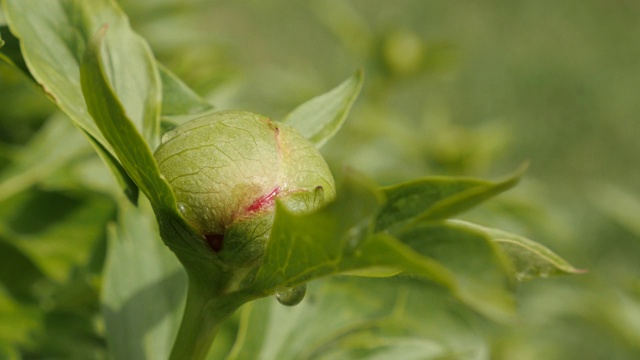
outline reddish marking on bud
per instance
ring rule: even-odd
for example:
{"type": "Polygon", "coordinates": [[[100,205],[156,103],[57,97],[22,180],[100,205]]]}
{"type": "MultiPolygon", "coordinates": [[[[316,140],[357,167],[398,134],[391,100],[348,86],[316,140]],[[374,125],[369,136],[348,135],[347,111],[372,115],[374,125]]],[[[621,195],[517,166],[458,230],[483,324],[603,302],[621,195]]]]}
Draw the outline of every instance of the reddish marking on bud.
{"type": "Polygon", "coordinates": [[[215,252],[219,252],[221,250],[223,243],[224,234],[205,234],[204,236],[208,244],[215,252]]]}
{"type": "Polygon", "coordinates": [[[274,202],[275,198],[279,192],[279,187],[276,187],[272,192],[267,195],[261,197],[256,200],[248,207],[247,206],[246,212],[255,212],[259,211],[268,206],[271,206],[274,202]]]}

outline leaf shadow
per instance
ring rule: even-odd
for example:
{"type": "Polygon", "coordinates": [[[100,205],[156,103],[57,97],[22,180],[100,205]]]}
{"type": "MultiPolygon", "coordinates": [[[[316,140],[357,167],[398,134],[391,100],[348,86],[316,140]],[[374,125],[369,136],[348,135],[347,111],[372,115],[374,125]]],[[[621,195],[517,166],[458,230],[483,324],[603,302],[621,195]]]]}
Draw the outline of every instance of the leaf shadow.
{"type": "Polygon", "coordinates": [[[139,290],[129,297],[123,305],[117,310],[103,304],[102,309],[106,324],[108,337],[107,341],[108,347],[114,358],[143,359],[152,357],[146,351],[149,344],[144,344],[148,337],[148,333],[165,321],[174,321],[174,326],[164,330],[165,342],[161,344],[156,343],[152,344],[155,353],[163,350],[157,348],[158,344],[165,347],[167,358],[176,334],[180,319],[166,319],[173,316],[177,311],[183,307],[186,292],[187,274],[180,268],[166,277],[139,290]],[[126,333],[115,331],[116,329],[127,329],[126,333]]]}

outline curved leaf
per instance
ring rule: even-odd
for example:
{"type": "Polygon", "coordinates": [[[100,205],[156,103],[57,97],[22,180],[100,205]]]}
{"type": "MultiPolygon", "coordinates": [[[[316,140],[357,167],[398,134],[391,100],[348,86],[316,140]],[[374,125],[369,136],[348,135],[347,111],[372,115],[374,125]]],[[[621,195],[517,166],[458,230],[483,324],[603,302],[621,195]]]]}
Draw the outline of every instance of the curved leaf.
{"type": "Polygon", "coordinates": [[[109,84],[101,62],[100,51],[101,41],[107,28],[103,27],[89,44],[81,68],[81,77],[82,87],[89,112],[107,141],[111,144],[113,150],[131,178],[149,199],[158,218],[164,242],[180,255],[185,253],[194,254],[213,254],[206,247],[205,242],[196,236],[177,210],[176,199],[170,187],[161,174],[149,146],[129,119],[114,92],[109,84]]]}
{"type": "Polygon", "coordinates": [[[200,113],[208,110],[212,110],[214,107],[203,99],[191,89],[179,78],[163,65],[158,64],[158,67],[162,84],[162,116],[175,115],[183,115],[200,113]]]}
{"type": "Polygon", "coordinates": [[[104,139],[87,113],[80,86],[79,69],[81,59],[88,40],[98,28],[108,22],[112,30],[106,41],[109,50],[104,53],[107,66],[106,72],[119,98],[123,99],[123,106],[138,128],[153,145],[159,138],[159,124],[161,93],[160,80],[153,55],[145,41],[131,30],[127,18],[114,1],[108,0],[98,0],[89,2],[77,0],[61,0],[44,2],[37,0],[5,0],[4,5],[8,22],[12,31],[21,41],[22,53],[32,75],[54,102],[79,126],[111,152],[110,146],[104,139]]]}
{"type": "Polygon", "coordinates": [[[464,228],[485,233],[488,236],[501,247],[514,265],[516,278],[519,280],[525,280],[537,277],[545,277],[553,275],[566,274],[577,274],[584,273],[585,270],[576,269],[562,258],[541,244],[533,241],[521,236],[497,229],[482,226],[468,222],[459,220],[449,220],[448,223],[464,228]]]}
{"type": "Polygon", "coordinates": [[[150,200],[154,207],[168,210],[176,207],[172,191],[167,183],[162,178],[150,148],[127,115],[124,108],[116,96],[109,83],[100,58],[100,46],[108,28],[104,25],[89,44],[80,68],[82,88],[87,107],[97,126],[130,176],[150,200]]]}
{"type": "Polygon", "coordinates": [[[306,138],[313,142],[318,149],[331,138],[340,129],[346,118],[362,87],[364,73],[361,68],[351,77],[330,91],[303,103],[286,116],[283,122],[295,128],[306,138]]]}
{"type": "Polygon", "coordinates": [[[397,235],[400,240],[415,251],[426,257],[433,259],[447,268],[454,275],[457,285],[455,290],[458,297],[491,318],[504,321],[511,319],[515,312],[515,302],[510,290],[512,281],[510,277],[511,269],[510,264],[498,247],[485,233],[472,228],[460,226],[456,223],[444,222],[429,222],[415,225],[397,235]]]}
{"type": "Polygon", "coordinates": [[[397,185],[382,188],[387,198],[377,218],[376,225],[377,230],[387,229],[396,224],[409,220],[420,222],[444,219],[469,209],[511,188],[517,184],[526,169],[526,164],[505,180],[498,182],[465,178],[437,177],[429,177],[397,185]]]}
{"type": "Polygon", "coordinates": [[[398,240],[384,233],[371,234],[371,223],[380,201],[380,195],[369,184],[350,176],[341,190],[337,199],[326,207],[314,213],[306,215],[294,215],[279,203],[271,236],[266,248],[263,262],[252,285],[252,291],[262,295],[267,295],[279,290],[297,286],[319,277],[366,268],[382,266],[405,269],[421,274],[448,287],[454,287],[450,273],[439,264],[431,260],[420,256],[398,240]]]}

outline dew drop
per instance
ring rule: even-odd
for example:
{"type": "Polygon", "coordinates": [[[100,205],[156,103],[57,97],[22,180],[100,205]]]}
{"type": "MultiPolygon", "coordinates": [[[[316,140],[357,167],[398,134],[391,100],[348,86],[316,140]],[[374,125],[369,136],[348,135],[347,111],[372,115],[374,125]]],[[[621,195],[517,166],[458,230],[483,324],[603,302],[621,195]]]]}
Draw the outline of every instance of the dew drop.
{"type": "Polygon", "coordinates": [[[304,299],[306,292],[306,284],[304,284],[299,286],[281,291],[276,293],[275,296],[279,303],[286,306],[294,306],[300,303],[304,299]]]}
{"type": "Polygon", "coordinates": [[[184,216],[186,216],[186,205],[183,203],[178,201],[177,206],[179,210],[182,214],[184,216]]]}

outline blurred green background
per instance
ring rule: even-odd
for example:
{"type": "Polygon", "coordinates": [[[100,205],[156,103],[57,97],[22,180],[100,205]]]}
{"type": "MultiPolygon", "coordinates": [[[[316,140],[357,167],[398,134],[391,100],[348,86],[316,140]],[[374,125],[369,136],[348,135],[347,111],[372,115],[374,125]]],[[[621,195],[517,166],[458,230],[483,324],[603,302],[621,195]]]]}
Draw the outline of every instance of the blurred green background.
{"type": "MultiPolygon", "coordinates": [[[[157,58],[220,109],[244,109],[279,119],[298,104],[329,89],[363,66],[366,77],[363,91],[342,131],[322,149],[335,172],[354,167],[384,185],[426,175],[459,175],[494,178],[505,175],[527,160],[531,165],[522,185],[464,217],[477,222],[518,232],[543,243],[580,268],[589,269],[586,275],[537,280],[518,285],[521,320],[512,325],[496,325],[479,321],[481,338],[487,345],[486,357],[501,359],[640,359],[640,140],[638,89],[640,85],[640,2],[627,0],[508,1],[342,0],[284,1],[120,0],[134,28],[150,42],[157,58]]],[[[115,206],[109,195],[111,179],[80,138],[29,79],[3,62],[0,66],[0,357],[101,358],[104,354],[103,328],[97,303],[105,242],[105,224],[115,217],[115,206]],[[63,148],[51,152],[52,138],[68,137],[63,148]]]]}

